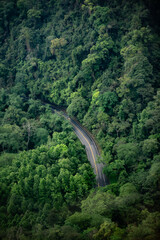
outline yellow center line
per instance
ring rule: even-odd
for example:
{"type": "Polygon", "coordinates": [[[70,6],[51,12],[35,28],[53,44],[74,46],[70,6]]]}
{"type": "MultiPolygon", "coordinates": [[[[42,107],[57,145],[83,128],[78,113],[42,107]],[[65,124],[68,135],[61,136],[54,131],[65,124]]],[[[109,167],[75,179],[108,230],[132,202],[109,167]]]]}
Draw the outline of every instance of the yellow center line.
{"type": "MultiPolygon", "coordinates": [[[[76,125],[72,123],[74,126],[80,133],[84,138],[88,144],[90,148],[94,162],[95,167],[97,175],[98,177],[98,171],[95,159],[93,152],[93,151],[89,142],[82,132],[78,129],[76,125]]],[[[99,188],[99,184],[98,182],[98,186],[99,188]]]]}
{"type": "MultiPolygon", "coordinates": [[[[84,138],[88,144],[90,148],[94,162],[95,167],[97,175],[98,177],[98,171],[95,159],[93,152],[93,151],[89,142],[82,132],[78,129],[76,125],[72,122],[72,126],[73,124],[74,126],[80,133],[84,138]]],[[[98,188],[100,186],[98,181],[98,188]]],[[[55,112],[57,112],[57,115],[58,113],[55,109],[55,112]]]]}

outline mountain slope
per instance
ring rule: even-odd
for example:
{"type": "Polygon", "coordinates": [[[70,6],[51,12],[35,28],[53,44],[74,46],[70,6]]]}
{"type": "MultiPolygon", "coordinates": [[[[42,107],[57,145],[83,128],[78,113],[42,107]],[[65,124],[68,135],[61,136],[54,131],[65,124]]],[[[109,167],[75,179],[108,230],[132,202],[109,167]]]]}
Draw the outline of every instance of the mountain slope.
{"type": "Polygon", "coordinates": [[[130,1],[72,0],[30,0],[1,0],[0,9],[0,113],[1,186],[2,204],[1,211],[2,239],[112,239],[159,239],[159,216],[160,206],[158,201],[160,194],[159,184],[160,158],[159,152],[160,146],[160,96],[159,91],[160,63],[159,8],[157,0],[130,1]],[[42,106],[40,100],[45,100],[66,107],[69,115],[77,118],[96,138],[102,150],[100,161],[105,164],[104,171],[111,184],[103,188],[90,190],[94,185],[94,177],[89,165],[78,166],[78,164],[86,164],[86,158],[80,144],[76,142],[67,123],[52,115],[48,106],[42,106]],[[36,160],[45,165],[44,156],[50,161],[48,165],[37,170],[41,181],[40,185],[35,168],[41,163],[35,162],[35,156],[42,152],[42,159],[36,160]],[[25,195],[24,189],[31,189],[37,182],[37,194],[25,195]],[[50,163],[54,165],[53,170],[54,180],[46,177],[46,173],[51,171],[50,163]],[[57,166],[49,153],[49,149],[53,145],[57,166]],[[49,186],[49,193],[44,186],[43,175],[49,186]],[[27,163],[27,172],[19,170],[27,163]],[[60,160],[64,163],[65,171],[61,171],[62,165],[60,160]],[[74,171],[69,167],[74,164],[74,171]],[[38,193],[42,197],[38,200],[38,193]],[[5,174],[10,171],[9,177],[5,174]]]}

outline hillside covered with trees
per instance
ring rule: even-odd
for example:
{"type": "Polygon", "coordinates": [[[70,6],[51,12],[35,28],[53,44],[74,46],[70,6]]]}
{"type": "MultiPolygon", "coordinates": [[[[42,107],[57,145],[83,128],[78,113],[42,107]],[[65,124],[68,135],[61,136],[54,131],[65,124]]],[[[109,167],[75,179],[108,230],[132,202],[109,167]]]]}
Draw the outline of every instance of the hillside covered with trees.
{"type": "Polygon", "coordinates": [[[0,227],[0,239],[5,240],[109,240],[160,240],[160,97],[160,9],[157,0],[18,0],[0,0],[0,227]],[[104,187],[95,188],[95,176],[87,158],[84,147],[76,137],[69,122],[53,112],[49,105],[42,102],[53,103],[65,108],[69,116],[77,118],[80,123],[94,135],[101,149],[101,156],[98,160],[106,165],[103,170],[108,179],[110,184],[104,187]]]}

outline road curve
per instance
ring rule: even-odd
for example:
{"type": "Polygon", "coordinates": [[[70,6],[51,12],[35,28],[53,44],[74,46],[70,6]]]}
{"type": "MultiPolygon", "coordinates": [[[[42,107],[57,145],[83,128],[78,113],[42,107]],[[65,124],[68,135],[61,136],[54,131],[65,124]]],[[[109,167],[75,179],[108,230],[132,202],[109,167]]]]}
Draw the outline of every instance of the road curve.
{"type": "MultiPolygon", "coordinates": [[[[97,186],[104,186],[109,184],[109,183],[106,177],[103,173],[103,167],[104,167],[103,163],[98,163],[97,160],[98,156],[100,156],[100,154],[98,150],[98,148],[95,141],[94,140],[88,132],[82,127],[80,123],[69,117],[66,112],[65,109],[52,103],[52,104],[48,101],[44,101],[40,100],[43,105],[49,104],[49,105],[52,109],[53,112],[57,112],[59,115],[63,115],[63,117],[67,119],[71,124],[75,133],[83,145],[85,145],[85,147],[88,159],[91,165],[96,176],[97,186]]],[[[28,97],[20,96],[24,99],[27,99],[28,101],[28,97]]]]}
{"type": "Polygon", "coordinates": [[[102,172],[104,166],[103,163],[98,163],[97,160],[98,156],[100,156],[97,146],[94,140],[78,122],[73,119],[69,117],[65,111],[62,111],[56,107],[52,106],[53,111],[56,112],[61,115],[69,121],[73,127],[73,129],[75,133],[83,145],[85,145],[85,147],[88,159],[91,165],[96,176],[97,185],[100,186],[104,186],[108,184],[108,182],[105,175],[103,174],[103,170],[102,172]]]}

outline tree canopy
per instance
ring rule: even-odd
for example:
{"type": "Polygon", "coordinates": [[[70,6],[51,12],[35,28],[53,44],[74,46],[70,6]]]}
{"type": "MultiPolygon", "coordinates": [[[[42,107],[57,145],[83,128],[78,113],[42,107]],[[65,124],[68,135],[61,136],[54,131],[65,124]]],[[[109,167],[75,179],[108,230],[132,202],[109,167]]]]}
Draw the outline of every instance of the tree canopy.
{"type": "Polygon", "coordinates": [[[0,0],[0,197],[0,239],[29,239],[86,240],[90,239],[97,240],[107,239],[112,240],[137,240],[160,239],[159,229],[160,225],[159,217],[160,207],[159,199],[160,195],[160,96],[159,86],[160,70],[160,16],[158,0],[130,0],[126,1],[112,0],[105,1],[96,0],[0,0]],[[87,158],[84,147],[76,137],[70,124],[53,110],[47,103],[56,104],[62,109],[66,109],[69,116],[77,119],[95,137],[102,155],[97,159],[104,164],[103,171],[110,184],[102,188],[95,188],[95,176],[87,158]]]}

